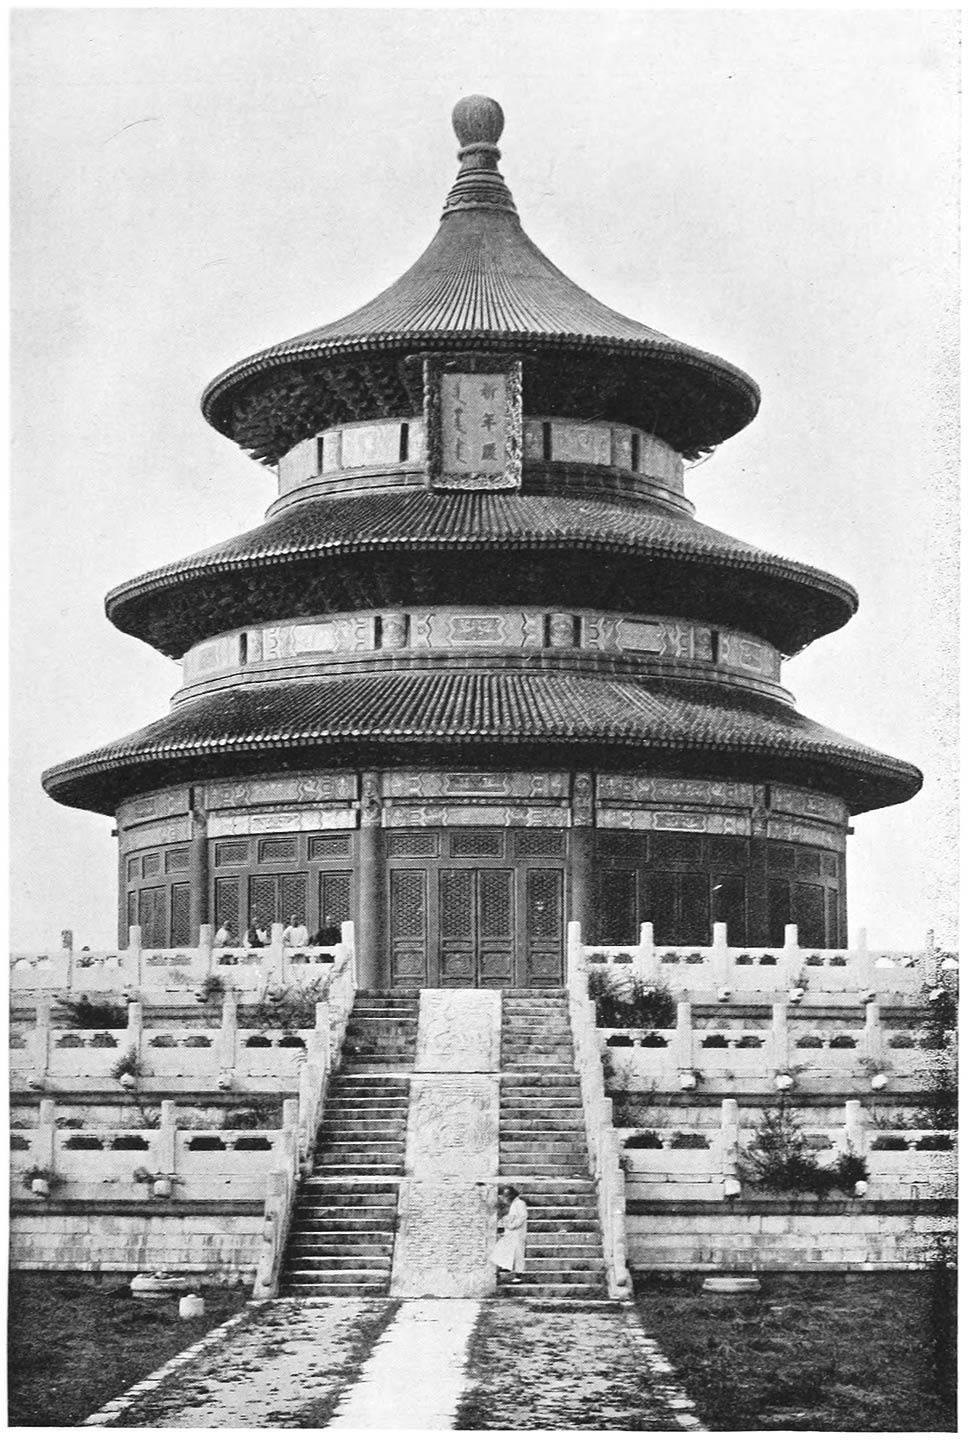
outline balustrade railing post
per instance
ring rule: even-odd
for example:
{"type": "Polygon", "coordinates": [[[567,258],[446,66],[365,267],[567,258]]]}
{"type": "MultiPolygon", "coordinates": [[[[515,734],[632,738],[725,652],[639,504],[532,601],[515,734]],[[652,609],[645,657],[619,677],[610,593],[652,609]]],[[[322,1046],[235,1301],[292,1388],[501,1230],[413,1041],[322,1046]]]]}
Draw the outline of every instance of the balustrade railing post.
{"type": "Polygon", "coordinates": [[[143,1007],[141,1002],[129,1002],[127,1009],[127,1023],[125,1041],[125,1051],[134,1051],[135,1060],[140,1063],[142,1058],[143,1022],[143,1007]]]}
{"type": "Polygon", "coordinates": [[[640,927],[638,948],[635,957],[635,970],[646,981],[654,981],[657,977],[657,967],[655,954],[653,924],[649,922],[643,922],[640,927]]]}
{"type": "Polygon", "coordinates": [[[314,1057],[315,1061],[320,1064],[322,1070],[326,1075],[330,1070],[331,1066],[330,1045],[330,1006],[328,1001],[319,1001],[315,1008],[315,1034],[313,1039],[314,1057]]]}
{"type": "Polygon", "coordinates": [[[55,1112],[56,1103],[53,1099],[47,1098],[40,1101],[37,1127],[34,1133],[34,1144],[30,1162],[53,1171],[56,1167],[55,1162],[56,1131],[55,1112]]]}
{"type": "Polygon", "coordinates": [[[351,987],[354,992],[357,988],[357,968],[356,935],[354,923],[349,920],[341,923],[342,946],[348,951],[348,962],[347,966],[351,987]]]}
{"type": "Polygon", "coordinates": [[[677,1003],[677,1017],[675,1038],[673,1048],[676,1067],[681,1071],[693,1070],[694,1061],[693,1010],[691,1001],[683,1000],[677,1003]]]}
{"type": "Polygon", "coordinates": [[[32,1088],[41,1088],[46,1082],[50,1062],[51,1000],[49,996],[39,996],[35,1003],[35,1024],[29,1035],[28,1042],[30,1081],[32,1088]]]}
{"type": "Polygon", "coordinates": [[[580,922],[570,921],[567,927],[567,984],[569,993],[581,997],[587,992],[583,981],[585,969],[580,922]]]}
{"type": "Polygon", "coordinates": [[[881,1007],[878,1000],[868,1002],[865,1006],[865,1017],[862,1046],[863,1054],[868,1060],[880,1064],[884,1059],[884,1032],[880,1018],[881,1007]]]}
{"type": "Polygon", "coordinates": [[[843,1149],[847,1152],[865,1155],[866,1127],[866,1118],[861,1101],[857,1099],[850,1099],[845,1102],[843,1149]]]}
{"type": "Polygon", "coordinates": [[[721,1103],[720,1138],[722,1157],[722,1178],[725,1194],[739,1194],[738,1162],[739,1158],[739,1136],[738,1103],[734,1098],[725,1098],[721,1103]]]}
{"type": "Polygon", "coordinates": [[[171,1177],[175,1176],[177,1168],[177,1149],[176,1104],[174,1100],[166,1099],[160,1103],[160,1123],[155,1135],[154,1154],[154,1164],[156,1173],[171,1177]]]}
{"type": "Polygon", "coordinates": [[[723,922],[715,922],[712,927],[711,966],[710,980],[717,989],[727,986],[730,979],[730,959],[727,940],[727,924],[723,922]]]}
{"type": "Polygon", "coordinates": [[[856,944],[852,955],[853,963],[857,968],[856,982],[859,987],[865,987],[870,984],[872,977],[872,970],[868,948],[868,938],[866,928],[860,927],[856,933],[856,944]]]}
{"type": "Polygon", "coordinates": [[[270,970],[272,978],[279,984],[284,984],[286,979],[284,967],[283,924],[279,922],[274,922],[271,927],[271,938],[268,951],[270,962],[270,970]]]}
{"type": "Polygon", "coordinates": [[[781,984],[789,988],[795,986],[802,966],[802,951],[800,946],[798,926],[794,924],[787,924],[784,929],[784,942],[782,958],[782,967],[781,984]]]}
{"type": "Polygon", "coordinates": [[[235,994],[224,997],[222,1007],[220,1033],[216,1056],[218,1081],[220,1088],[229,1088],[236,1070],[238,1037],[238,1006],[235,994]]]}
{"type": "Polygon", "coordinates": [[[282,1128],[295,1130],[299,1122],[299,1102],[297,1098],[293,1097],[289,1097],[283,1100],[282,1128]]]}
{"type": "Polygon", "coordinates": [[[127,967],[133,972],[135,985],[141,986],[143,982],[142,969],[142,950],[141,929],[139,925],[129,926],[128,936],[127,967]]]}
{"type": "Polygon", "coordinates": [[[199,926],[199,937],[198,956],[199,962],[204,971],[204,977],[208,977],[212,969],[212,950],[213,928],[211,924],[205,923],[199,926]]]}
{"type": "Polygon", "coordinates": [[[788,1008],[786,1002],[773,1002],[772,1009],[771,1050],[771,1063],[777,1072],[788,1071],[790,1063],[790,1031],[788,1019],[788,1008]]]}

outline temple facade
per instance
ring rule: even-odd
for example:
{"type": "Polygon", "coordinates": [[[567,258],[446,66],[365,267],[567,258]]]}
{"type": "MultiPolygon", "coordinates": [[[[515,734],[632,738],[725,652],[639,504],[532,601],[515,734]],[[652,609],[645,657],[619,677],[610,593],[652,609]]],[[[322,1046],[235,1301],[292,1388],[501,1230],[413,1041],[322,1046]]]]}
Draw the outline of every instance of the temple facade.
{"type": "Polygon", "coordinates": [[[804,946],[846,946],[845,842],[853,814],[908,800],[922,783],[918,771],[800,715],[781,679],[782,661],[851,619],[858,600],[845,581],[722,534],[697,521],[684,485],[685,467],[751,423],[760,404],[756,383],[732,365],[614,312],[571,282],[528,240],[498,165],[503,116],[495,101],[473,96],[455,106],[460,168],[431,245],[402,277],[358,312],[243,359],[212,382],[202,398],[205,419],[276,475],[277,494],[258,528],[121,585],[106,598],[111,622],[183,665],[169,714],[131,735],[46,771],[43,785],[61,803],[115,816],[119,839],[119,934],[138,924],[143,947],[194,945],[204,924],[240,937],[249,923],[354,921],[360,985],[378,987],[555,987],[564,984],[566,921],[576,920],[589,943],[630,944],[649,920],[658,946],[708,944],[713,923],[725,922],[730,946],[780,946],[791,923],[804,946]]]}

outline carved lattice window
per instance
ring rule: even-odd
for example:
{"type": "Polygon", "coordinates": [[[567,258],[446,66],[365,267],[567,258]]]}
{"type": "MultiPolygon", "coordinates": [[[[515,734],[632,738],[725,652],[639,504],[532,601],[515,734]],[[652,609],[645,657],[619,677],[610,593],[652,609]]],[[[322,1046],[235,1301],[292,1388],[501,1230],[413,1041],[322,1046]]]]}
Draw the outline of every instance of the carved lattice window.
{"type": "Polygon", "coordinates": [[[238,879],[219,878],[215,884],[215,924],[217,929],[225,924],[238,938],[240,883],[238,879]]]}
{"type": "Polygon", "coordinates": [[[645,855],[646,838],[643,834],[622,832],[599,832],[597,838],[597,853],[599,857],[605,858],[631,860],[643,860],[645,855]]]}
{"type": "Polygon", "coordinates": [[[440,928],[442,936],[457,937],[472,936],[473,872],[466,870],[445,870],[440,873],[440,928]]]}
{"type": "Polygon", "coordinates": [[[391,925],[393,938],[420,938],[424,936],[425,924],[425,871],[393,871],[391,877],[391,925]]]}
{"type": "Polygon", "coordinates": [[[347,833],[338,833],[312,836],[309,841],[309,859],[336,858],[345,858],[351,856],[351,836],[347,833]]]}
{"type": "Polygon", "coordinates": [[[512,934],[512,896],[511,871],[485,870],[480,873],[480,926],[482,936],[493,938],[507,937],[512,934]]]}
{"type": "Polygon", "coordinates": [[[679,863],[701,863],[702,855],[702,841],[700,836],[692,835],[659,833],[651,836],[650,856],[652,863],[662,864],[679,863]]]}
{"type": "Polygon", "coordinates": [[[797,873],[803,876],[820,876],[820,854],[813,850],[801,847],[796,854],[796,865],[797,873]]]}
{"type": "Polygon", "coordinates": [[[717,867],[745,870],[748,865],[748,843],[744,837],[713,837],[710,843],[710,862],[717,867]]]}
{"type": "Polygon", "coordinates": [[[289,919],[290,915],[296,913],[299,918],[306,918],[307,890],[307,876],[302,873],[280,876],[280,900],[279,911],[276,918],[286,923],[289,919]]]}
{"type": "Polygon", "coordinates": [[[351,874],[342,872],[336,873],[322,872],[319,881],[319,913],[322,924],[326,915],[331,915],[335,923],[339,924],[351,919],[351,874]]]}
{"type": "Polygon", "coordinates": [[[143,857],[143,877],[153,877],[161,874],[161,857],[158,852],[154,852],[143,857]]]}
{"type": "Polygon", "coordinates": [[[288,836],[269,837],[260,841],[258,849],[258,858],[261,863],[283,860],[291,860],[296,858],[296,838],[288,836]]]}
{"type": "Polygon", "coordinates": [[[438,853],[438,836],[435,832],[425,831],[392,831],[387,835],[388,855],[402,857],[435,857],[438,853]]]}
{"type": "Polygon", "coordinates": [[[795,864],[795,851],[793,846],[770,841],[767,847],[767,864],[770,869],[780,871],[792,871],[795,864]]]}
{"type": "Polygon", "coordinates": [[[170,944],[174,946],[186,946],[190,944],[190,886],[186,883],[173,884],[171,891],[170,944]]]}
{"type": "Polygon", "coordinates": [[[249,854],[249,842],[245,840],[232,840],[217,843],[215,850],[215,862],[217,867],[242,865],[247,862],[249,854]]]}
{"type": "Polygon", "coordinates": [[[514,852],[517,857],[563,857],[565,850],[565,836],[562,831],[537,829],[517,831],[514,838],[514,852]]]}
{"type": "Polygon", "coordinates": [[[599,874],[597,882],[598,900],[598,915],[595,942],[599,944],[632,944],[637,942],[637,891],[635,870],[604,870],[599,874]]]}
{"type": "Polygon", "coordinates": [[[450,837],[450,853],[455,858],[502,858],[504,843],[503,831],[479,829],[453,831],[450,837]]]}
{"type": "Polygon", "coordinates": [[[532,939],[558,938],[562,928],[562,895],[561,874],[559,870],[549,869],[545,870],[528,870],[526,891],[528,936],[532,939]]]}
{"type": "Polygon", "coordinates": [[[274,877],[251,876],[249,881],[248,898],[248,918],[255,917],[262,925],[269,925],[276,917],[277,886],[274,877]]]}

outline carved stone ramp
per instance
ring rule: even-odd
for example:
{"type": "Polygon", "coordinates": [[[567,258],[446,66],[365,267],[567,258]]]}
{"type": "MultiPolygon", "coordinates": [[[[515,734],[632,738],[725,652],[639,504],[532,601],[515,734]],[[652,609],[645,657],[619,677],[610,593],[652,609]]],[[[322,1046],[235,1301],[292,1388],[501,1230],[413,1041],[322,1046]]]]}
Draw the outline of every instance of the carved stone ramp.
{"type": "Polygon", "coordinates": [[[496,1273],[489,1259],[495,1239],[496,1185],[499,1145],[500,994],[494,990],[423,990],[421,994],[415,1069],[411,1081],[404,1177],[399,1190],[398,1230],[392,1272],[391,1295],[404,1297],[476,1298],[493,1294],[496,1273]]]}

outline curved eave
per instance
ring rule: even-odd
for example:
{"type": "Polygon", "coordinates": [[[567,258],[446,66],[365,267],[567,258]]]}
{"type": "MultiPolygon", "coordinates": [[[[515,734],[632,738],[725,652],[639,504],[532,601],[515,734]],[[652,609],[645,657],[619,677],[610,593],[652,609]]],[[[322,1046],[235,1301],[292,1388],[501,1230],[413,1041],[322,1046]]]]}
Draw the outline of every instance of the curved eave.
{"type": "Polygon", "coordinates": [[[657,360],[705,378],[720,397],[724,407],[717,421],[708,415],[698,445],[708,448],[730,438],[753,420],[760,405],[760,387],[745,372],[718,357],[665,337],[632,339],[526,330],[435,330],[422,328],[324,337],[313,334],[271,346],[229,367],[207,386],[200,402],[205,419],[221,433],[235,440],[234,404],[252,388],[251,381],[295,364],[387,352],[402,355],[432,351],[481,349],[502,351],[588,355],[594,364],[600,357],[645,362],[657,360]]]}
{"type": "Polygon", "coordinates": [[[854,813],[905,801],[919,790],[922,776],[915,768],[826,729],[782,703],[712,684],[662,683],[556,673],[535,673],[397,672],[255,686],[203,697],[125,738],[44,772],[43,786],[53,798],[67,805],[108,813],[127,795],[198,772],[230,774],[253,763],[287,766],[293,756],[312,756],[322,765],[353,762],[354,754],[394,756],[435,752],[452,765],[476,752],[543,747],[548,757],[560,751],[596,757],[599,764],[688,765],[717,775],[727,768],[759,778],[786,776],[793,765],[797,775],[842,796],[854,813]]]}
{"type": "Polygon", "coordinates": [[[182,650],[160,645],[158,627],[167,594],[217,576],[247,576],[294,564],[365,555],[428,553],[462,555],[486,552],[582,553],[685,565],[687,582],[700,569],[774,580],[788,589],[797,621],[787,634],[772,637],[786,654],[843,625],[858,608],[854,588],[828,573],[759,550],[687,517],[662,513],[647,506],[533,495],[487,493],[442,495],[420,490],[303,502],[230,541],[145,574],[112,590],[105,599],[108,618],[122,631],[148,639],[143,612],[150,601],[154,625],[149,642],[178,657],[182,650]]]}

